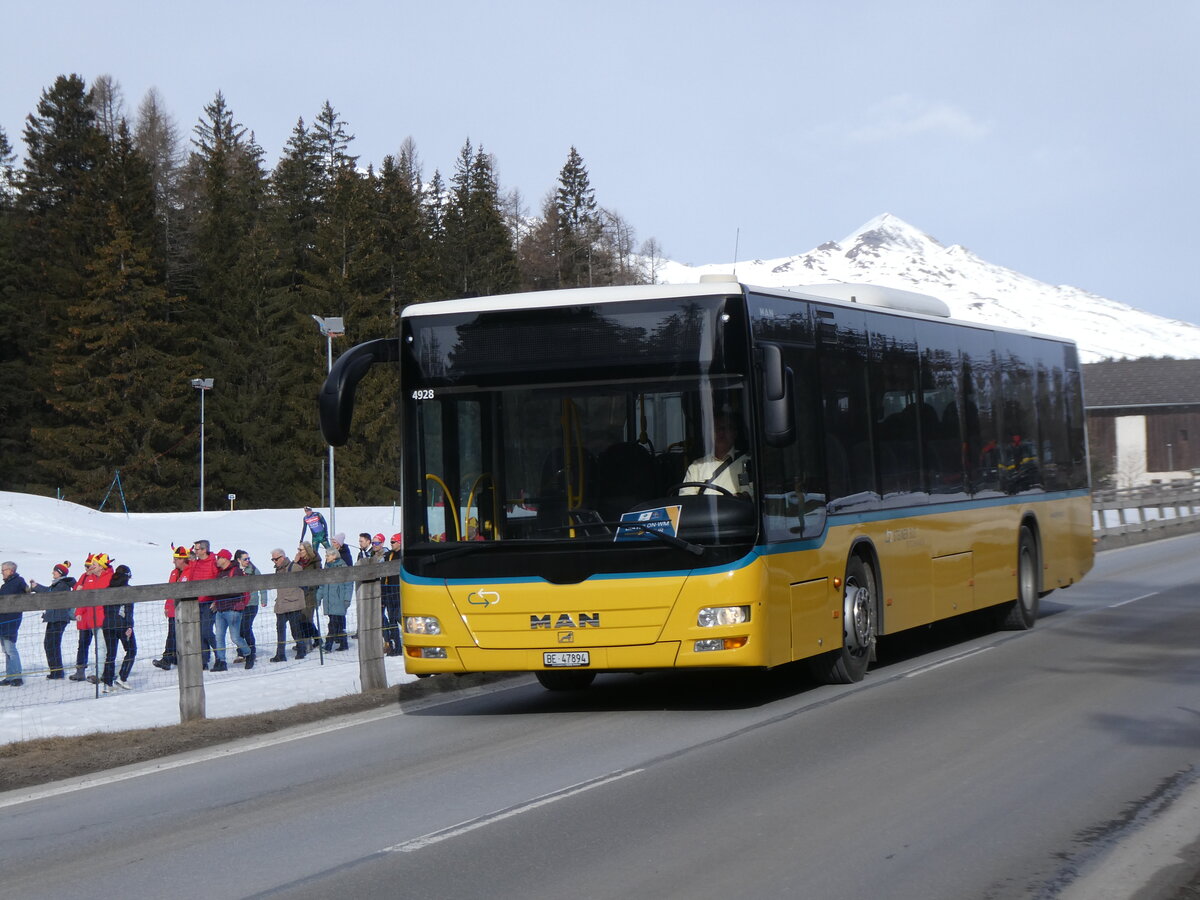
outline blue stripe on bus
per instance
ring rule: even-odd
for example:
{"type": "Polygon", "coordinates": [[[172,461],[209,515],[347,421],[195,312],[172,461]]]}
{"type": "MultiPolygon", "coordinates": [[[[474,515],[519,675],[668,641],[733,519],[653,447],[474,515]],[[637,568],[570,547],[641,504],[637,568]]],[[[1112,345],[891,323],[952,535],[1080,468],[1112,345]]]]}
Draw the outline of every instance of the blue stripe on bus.
{"type": "Polygon", "coordinates": [[[1072,498],[1090,496],[1088,488],[1048,493],[1023,495],[1007,495],[1000,497],[942,503],[925,504],[854,513],[833,513],[827,517],[824,530],[819,536],[795,541],[774,542],[761,545],[755,548],[762,555],[797,552],[822,547],[831,527],[882,522],[899,519],[916,518],[956,512],[1054,501],[1072,498]]]}
{"type": "MultiPolygon", "coordinates": [[[[1078,489],[1049,493],[1000,497],[940,504],[926,504],[857,513],[835,513],[827,517],[824,529],[820,535],[796,541],[778,542],[755,546],[745,556],[728,564],[702,568],[647,572],[602,573],[591,576],[584,581],[597,581],[680,577],[716,574],[738,570],[755,562],[759,557],[817,549],[823,546],[832,527],[920,517],[953,512],[1044,502],[1089,496],[1089,489],[1078,489]]],[[[488,578],[464,578],[440,579],[414,575],[401,568],[402,581],[407,584],[437,586],[461,586],[538,583],[550,583],[536,576],[512,576],[488,578]]]]}

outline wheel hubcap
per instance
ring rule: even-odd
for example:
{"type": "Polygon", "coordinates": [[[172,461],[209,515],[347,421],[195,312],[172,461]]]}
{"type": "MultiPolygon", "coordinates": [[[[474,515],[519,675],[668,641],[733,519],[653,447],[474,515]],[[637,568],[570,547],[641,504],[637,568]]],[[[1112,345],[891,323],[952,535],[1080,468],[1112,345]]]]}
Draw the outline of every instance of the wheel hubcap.
{"type": "Polygon", "coordinates": [[[1036,595],[1033,557],[1028,548],[1022,548],[1020,563],[1020,574],[1019,579],[1020,601],[1023,607],[1030,609],[1036,595]]]}
{"type": "Polygon", "coordinates": [[[848,649],[856,653],[868,649],[874,632],[873,621],[874,612],[869,590],[852,580],[847,580],[844,601],[844,618],[846,625],[845,631],[848,649]]]}

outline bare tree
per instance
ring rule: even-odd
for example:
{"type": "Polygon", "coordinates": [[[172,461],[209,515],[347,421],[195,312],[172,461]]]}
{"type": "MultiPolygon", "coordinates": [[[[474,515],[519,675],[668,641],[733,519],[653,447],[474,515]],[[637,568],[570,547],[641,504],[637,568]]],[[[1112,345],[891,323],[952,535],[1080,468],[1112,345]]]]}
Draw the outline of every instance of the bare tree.
{"type": "Polygon", "coordinates": [[[169,281],[175,272],[180,242],[176,233],[176,224],[180,202],[179,187],[181,164],[180,138],[177,126],[167,111],[157,88],[150,88],[140,103],[134,133],[134,146],[149,165],[154,189],[155,214],[166,256],[166,270],[169,281]]]}
{"type": "Polygon", "coordinates": [[[90,104],[96,115],[96,126],[111,142],[116,143],[119,124],[124,117],[124,102],[123,93],[119,83],[110,75],[104,74],[97,77],[93,83],[89,97],[90,104]]]}
{"type": "Polygon", "coordinates": [[[643,243],[639,251],[645,271],[645,275],[649,283],[654,284],[658,283],[658,279],[663,265],[666,261],[663,248],[657,239],[652,236],[643,243]]]}

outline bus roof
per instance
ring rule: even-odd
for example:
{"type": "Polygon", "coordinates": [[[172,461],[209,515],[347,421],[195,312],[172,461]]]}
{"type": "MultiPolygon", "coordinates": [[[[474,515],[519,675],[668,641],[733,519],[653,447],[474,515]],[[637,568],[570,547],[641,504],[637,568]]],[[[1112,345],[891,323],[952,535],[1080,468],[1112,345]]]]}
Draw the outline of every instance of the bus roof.
{"type": "Polygon", "coordinates": [[[595,304],[694,297],[727,296],[750,292],[847,306],[876,308],[895,313],[949,320],[957,324],[984,330],[1027,335],[1072,343],[1070,339],[1026,330],[952,318],[950,309],[944,301],[930,295],[868,283],[831,283],[795,286],[787,288],[744,285],[731,275],[703,275],[699,283],[591,287],[527,292],[410,304],[402,309],[402,317],[457,314],[509,310],[530,310],[595,304]]]}

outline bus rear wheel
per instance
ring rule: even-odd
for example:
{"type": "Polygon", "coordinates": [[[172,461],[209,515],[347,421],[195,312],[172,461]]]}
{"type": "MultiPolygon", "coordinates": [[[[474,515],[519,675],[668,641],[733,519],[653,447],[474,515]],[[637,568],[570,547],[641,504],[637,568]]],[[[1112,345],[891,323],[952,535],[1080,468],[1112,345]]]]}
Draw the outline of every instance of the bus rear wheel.
{"type": "Polygon", "coordinates": [[[1038,553],[1036,541],[1029,527],[1022,525],[1019,536],[1017,564],[1017,599],[1004,605],[1000,608],[998,619],[1001,627],[1010,630],[1027,630],[1033,627],[1037,619],[1039,610],[1038,569],[1038,553]]]}
{"type": "Polygon", "coordinates": [[[594,680],[596,675],[595,671],[540,671],[536,672],[537,679],[544,688],[551,691],[574,691],[586,689],[594,680]]]}
{"type": "Polygon", "coordinates": [[[876,639],[876,611],[877,587],[874,570],[859,556],[855,555],[849,560],[844,583],[842,616],[843,626],[843,647],[839,650],[814,658],[811,662],[812,671],[821,682],[829,684],[848,684],[862,681],[873,653],[876,639]]]}

